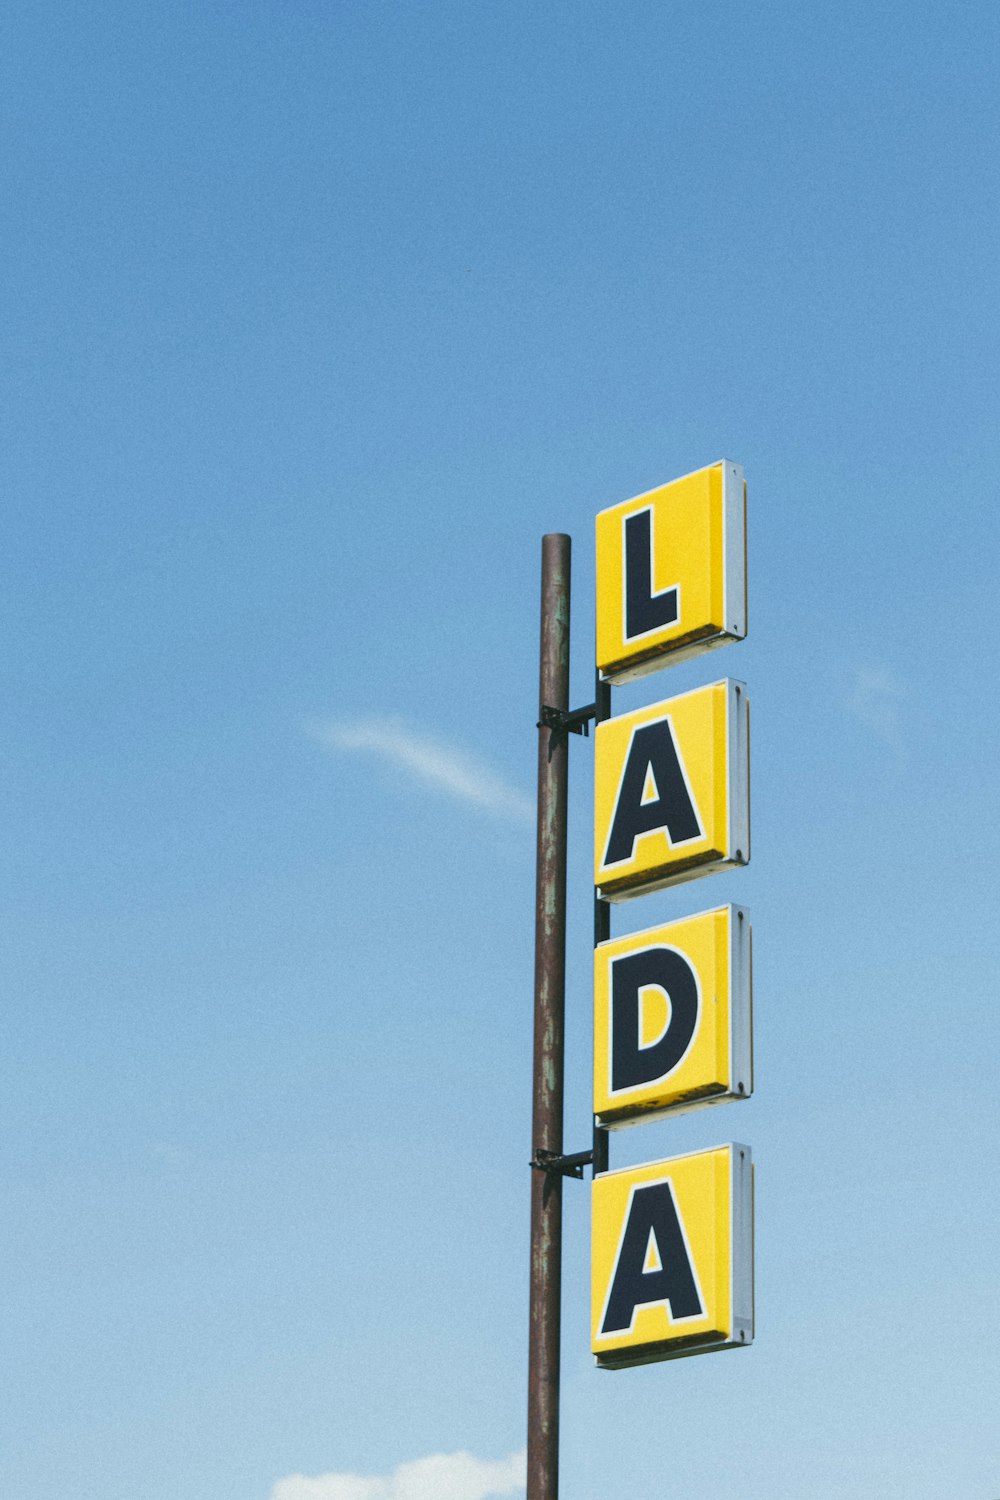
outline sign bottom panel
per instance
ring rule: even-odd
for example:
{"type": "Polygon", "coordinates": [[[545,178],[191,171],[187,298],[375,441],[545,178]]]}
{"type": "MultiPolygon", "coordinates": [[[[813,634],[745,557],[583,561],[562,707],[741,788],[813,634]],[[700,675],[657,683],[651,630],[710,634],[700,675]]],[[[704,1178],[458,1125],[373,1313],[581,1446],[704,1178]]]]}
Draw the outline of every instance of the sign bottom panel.
{"type": "Polygon", "coordinates": [[[592,1183],[592,1348],[598,1366],[612,1369],[746,1345],[753,1341],[753,1180],[750,1148],[732,1144],[597,1176],[592,1183]]]}

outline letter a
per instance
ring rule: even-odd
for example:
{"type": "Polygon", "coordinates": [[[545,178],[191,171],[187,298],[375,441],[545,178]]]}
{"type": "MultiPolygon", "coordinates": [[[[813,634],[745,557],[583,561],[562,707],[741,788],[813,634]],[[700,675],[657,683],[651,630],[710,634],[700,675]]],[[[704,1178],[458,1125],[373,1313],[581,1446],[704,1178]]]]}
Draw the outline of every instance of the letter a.
{"type": "Polygon", "coordinates": [[[660,1304],[668,1308],[671,1322],[703,1316],[705,1311],[669,1179],[636,1187],[630,1201],[628,1218],[616,1262],[601,1331],[602,1335],[632,1331],[636,1308],[660,1304]]]}
{"type": "Polygon", "coordinates": [[[635,840],[643,834],[663,830],[672,846],[692,841],[702,835],[702,825],[684,774],[669,717],[635,729],[629,749],[603,863],[610,866],[633,858],[635,840]]]}

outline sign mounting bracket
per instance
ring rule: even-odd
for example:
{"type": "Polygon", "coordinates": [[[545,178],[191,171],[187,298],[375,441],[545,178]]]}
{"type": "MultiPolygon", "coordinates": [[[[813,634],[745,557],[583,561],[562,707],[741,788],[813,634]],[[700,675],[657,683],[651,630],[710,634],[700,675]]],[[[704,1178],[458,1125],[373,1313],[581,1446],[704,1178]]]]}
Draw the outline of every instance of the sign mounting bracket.
{"type": "Polygon", "coordinates": [[[585,1167],[593,1163],[593,1150],[565,1155],[540,1148],[530,1162],[532,1169],[555,1175],[582,1179],[585,1167]]]}
{"type": "Polygon", "coordinates": [[[547,727],[556,734],[574,733],[589,736],[589,722],[597,717],[597,703],[592,703],[580,709],[569,711],[543,704],[540,709],[541,717],[536,727],[547,727]]]}

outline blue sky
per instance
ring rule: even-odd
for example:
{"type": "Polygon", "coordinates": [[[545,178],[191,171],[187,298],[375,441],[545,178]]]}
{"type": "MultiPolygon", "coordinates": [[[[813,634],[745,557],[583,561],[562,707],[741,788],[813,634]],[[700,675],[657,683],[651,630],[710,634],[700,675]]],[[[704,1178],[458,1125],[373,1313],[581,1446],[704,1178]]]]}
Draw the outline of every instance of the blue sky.
{"type": "MultiPolygon", "coordinates": [[[[747,642],[616,692],[616,711],[728,673],[748,682],[753,705],[754,859],[749,869],[629,903],[613,916],[617,933],[735,899],[754,913],[757,1092],[753,1100],[616,1137],[614,1165],[745,1139],[757,1162],[757,1340],[751,1351],[609,1374],[592,1369],[588,1341],[588,1188],[566,1188],[563,1492],[577,1500],[683,1493],[754,1500],[998,1500],[995,1170],[997,723],[992,677],[997,530],[997,21],[995,6],[581,3],[119,4],[12,0],[1,19],[5,156],[2,645],[4,713],[3,1177],[0,1491],[28,1500],[470,1500],[517,1494],[524,1430],[538,552],[544,530],[574,535],[573,698],[592,696],[593,516],[602,507],[723,456],[744,464],[749,484],[750,630],[747,642]]],[[[591,743],[572,744],[567,1144],[589,1143],[591,743]]]]}

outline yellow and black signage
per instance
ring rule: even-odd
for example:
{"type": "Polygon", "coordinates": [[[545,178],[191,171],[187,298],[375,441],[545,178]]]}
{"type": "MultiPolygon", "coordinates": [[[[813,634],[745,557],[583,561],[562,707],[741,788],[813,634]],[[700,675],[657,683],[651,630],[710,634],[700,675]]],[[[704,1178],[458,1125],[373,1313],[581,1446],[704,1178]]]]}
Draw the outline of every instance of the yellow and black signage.
{"type": "Polygon", "coordinates": [[[746,635],[745,486],[742,467],[723,461],[602,511],[596,518],[597,600],[597,664],[603,679],[616,684],[746,635]]]}
{"type": "MultiPolygon", "coordinates": [[[[594,1119],[601,1131],[751,1095],[753,1087],[750,920],[745,908],[728,905],[611,939],[603,901],[620,901],[750,861],[749,704],[744,684],[727,679],[597,723],[595,734],[595,881],[600,941],[594,953],[594,1119]]],[[[749,1147],[729,1145],[618,1171],[599,1171],[596,1135],[592,1195],[592,1347],[598,1366],[616,1368],[747,1345],[753,1340],[753,1178],[749,1147]]],[[[745,487],[742,468],[725,460],[601,512],[597,518],[597,668],[604,683],[622,683],[746,635],[745,487]]]]}
{"type": "Polygon", "coordinates": [[[731,1099],[747,1098],[752,1091],[751,1004],[751,940],[749,914],[742,908],[727,906],[605,942],[595,948],[594,1028],[594,1112],[601,1126],[612,1128],[731,1099]]]}
{"type": "Polygon", "coordinates": [[[748,1146],[730,1145],[594,1177],[592,1192],[592,1348],[598,1365],[615,1368],[723,1348],[747,1346],[753,1339],[752,1165],[748,1146]]]}
{"type": "Polygon", "coordinates": [[[595,883],[602,897],[612,901],[650,891],[730,865],[746,864],[749,858],[749,728],[746,686],[728,679],[600,723],[595,732],[595,883]]]}

